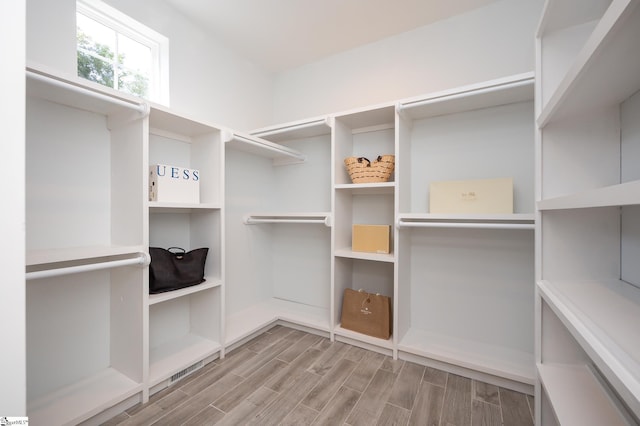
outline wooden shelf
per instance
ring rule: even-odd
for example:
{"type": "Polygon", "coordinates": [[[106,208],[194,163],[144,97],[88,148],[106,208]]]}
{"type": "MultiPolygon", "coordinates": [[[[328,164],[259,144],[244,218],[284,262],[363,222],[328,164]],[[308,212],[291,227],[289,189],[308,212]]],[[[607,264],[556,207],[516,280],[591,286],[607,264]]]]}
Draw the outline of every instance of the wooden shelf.
{"type": "Polygon", "coordinates": [[[538,364],[538,372],[542,385],[552,403],[556,418],[561,425],[598,426],[602,425],[613,426],[630,424],[629,420],[622,416],[618,407],[614,405],[612,396],[607,393],[592,371],[585,365],[543,364],[538,364]]]}
{"type": "Polygon", "coordinates": [[[119,402],[142,391],[142,384],[136,382],[112,368],[107,368],[83,380],[57,390],[36,400],[27,402],[27,413],[30,421],[34,424],[50,425],[77,424],[109,408],[119,402]]]}
{"type": "Polygon", "coordinates": [[[601,18],[575,59],[573,63],[543,108],[537,120],[538,126],[543,127],[556,120],[603,107],[618,104],[640,89],[640,55],[631,55],[640,39],[640,8],[636,0],[614,0],[601,18]],[[619,24],[624,20],[629,21],[623,26],[619,24]]]}
{"type": "Polygon", "coordinates": [[[460,366],[484,373],[501,377],[525,384],[533,385],[535,380],[535,366],[533,354],[500,346],[496,346],[481,342],[458,339],[451,336],[438,334],[425,330],[414,328],[410,328],[400,340],[398,350],[443,362],[460,366]]]}
{"type": "Polygon", "coordinates": [[[635,413],[640,412],[640,330],[636,321],[640,316],[640,290],[622,281],[545,281],[538,282],[538,288],[545,301],[558,317],[609,382],[635,413]]]}

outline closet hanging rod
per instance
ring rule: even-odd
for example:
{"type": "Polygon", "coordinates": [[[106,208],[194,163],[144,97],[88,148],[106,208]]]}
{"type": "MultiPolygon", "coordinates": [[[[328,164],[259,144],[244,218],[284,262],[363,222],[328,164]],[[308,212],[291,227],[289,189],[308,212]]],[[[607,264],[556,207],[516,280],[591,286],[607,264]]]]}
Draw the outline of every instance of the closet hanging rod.
{"type": "Polygon", "coordinates": [[[328,216],[323,219],[305,219],[283,218],[257,218],[249,217],[245,218],[244,222],[246,225],[259,224],[263,223],[265,224],[270,223],[275,224],[279,223],[296,224],[323,224],[328,227],[331,227],[330,217],[328,216]]]}
{"type": "Polygon", "coordinates": [[[422,228],[455,228],[478,229],[498,229],[521,230],[531,230],[535,229],[535,225],[531,223],[479,223],[457,222],[412,222],[398,221],[397,226],[400,228],[407,228],[411,227],[422,228]]]}
{"type": "Polygon", "coordinates": [[[142,114],[144,116],[148,115],[150,111],[149,105],[145,103],[135,103],[116,98],[79,86],[39,74],[32,71],[27,71],[27,74],[30,78],[71,91],[82,94],[110,103],[135,110],[142,114]]]}
{"type": "Polygon", "coordinates": [[[532,85],[533,79],[531,78],[525,78],[525,79],[503,84],[488,87],[479,89],[474,89],[457,93],[439,96],[427,99],[416,101],[411,101],[404,103],[398,103],[396,107],[397,112],[401,112],[405,110],[451,100],[463,99],[472,96],[486,94],[496,92],[507,89],[512,89],[520,87],[524,87],[532,85]]]}
{"type": "Polygon", "coordinates": [[[119,260],[82,265],[38,271],[28,272],[25,275],[25,279],[29,280],[54,277],[59,276],[105,269],[134,265],[145,266],[150,263],[150,256],[145,253],[140,253],[140,256],[134,258],[119,260]]]}

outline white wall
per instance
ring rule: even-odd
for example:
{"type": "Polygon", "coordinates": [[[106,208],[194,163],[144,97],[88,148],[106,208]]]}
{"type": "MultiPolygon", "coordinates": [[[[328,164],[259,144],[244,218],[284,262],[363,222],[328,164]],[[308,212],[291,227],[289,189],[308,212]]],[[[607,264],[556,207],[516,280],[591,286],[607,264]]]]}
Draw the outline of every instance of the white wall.
{"type": "Polygon", "coordinates": [[[326,58],[320,61],[281,73],[276,76],[273,119],[275,123],[295,120],[403,98],[533,70],[534,64],[534,33],[542,8],[543,0],[502,0],[470,12],[326,58]]]}
{"type": "Polygon", "coordinates": [[[3,179],[0,180],[0,192],[2,199],[2,220],[0,220],[0,234],[2,238],[0,249],[0,269],[2,273],[0,280],[1,321],[0,338],[2,357],[0,364],[0,416],[26,416],[26,356],[25,323],[25,282],[24,278],[25,244],[24,176],[25,172],[24,158],[25,118],[24,77],[25,55],[25,20],[26,0],[14,0],[4,3],[0,19],[0,50],[3,56],[3,65],[0,69],[0,79],[3,83],[3,92],[0,98],[0,117],[2,117],[2,128],[3,140],[0,144],[0,157],[2,161],[3,179]]]}
{"type": "MultiPolygon", "coordinates": [[[[107,3],[169,38],[170,42],[170,92],[171,108],[201,120],[238,129],[256,128],[268,124],[271,112],[273,82],[271,74],[262,70],[224,46],[202,29],[161,0],[148,1],[108,0],[107,3]]],[[[70,75],[76,75],[75,0],[29,0],[27,8],[27,60],[70,75]]]]}
{"type": "Polygon", "coordinates": [[[27,61],[46,66],[58,71],[66,75],[76,75],[76,49],[75,0],[58,0],[54,2],[45,0],[27,0],[27,61]]]}

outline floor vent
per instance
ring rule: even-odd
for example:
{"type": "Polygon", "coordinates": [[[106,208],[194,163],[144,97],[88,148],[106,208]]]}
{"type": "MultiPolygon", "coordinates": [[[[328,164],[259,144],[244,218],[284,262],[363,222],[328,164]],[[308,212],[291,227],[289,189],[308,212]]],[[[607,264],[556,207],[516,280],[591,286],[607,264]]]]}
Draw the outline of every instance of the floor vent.
{"type": "Polygon", "coordinates": [[[182,370],[170,377],[169,381],[169,385],[171,385],[177,381],[187,376],[195,371],[199,369],[203,366],[203,361],[200,361],[182,370]]]}

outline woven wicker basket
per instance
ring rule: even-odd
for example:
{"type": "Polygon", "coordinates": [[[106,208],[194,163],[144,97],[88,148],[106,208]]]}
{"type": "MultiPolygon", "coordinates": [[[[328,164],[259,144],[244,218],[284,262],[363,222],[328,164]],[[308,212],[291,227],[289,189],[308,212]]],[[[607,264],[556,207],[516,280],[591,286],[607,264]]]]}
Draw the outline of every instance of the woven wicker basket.
{"type": "Polygon", "coordinates": [[[363,157],[349,157],[344,160],[345,165],[353,183],[364,183],[387,182],[393,173],[395,165],[395,155],[383,155],[378,157],[375,161],[371,162],[367,159],[363,157]]]}

